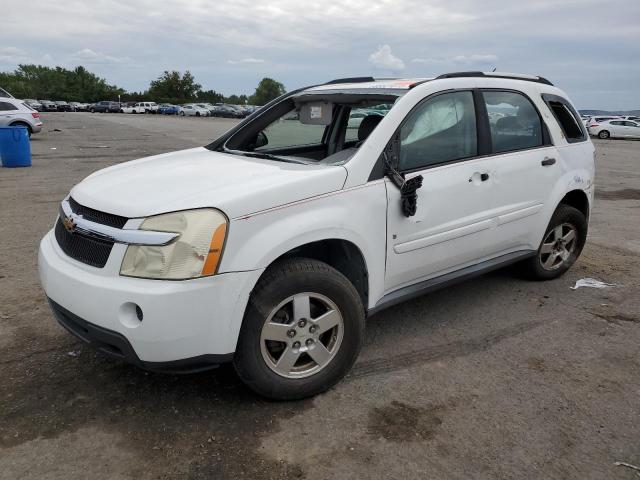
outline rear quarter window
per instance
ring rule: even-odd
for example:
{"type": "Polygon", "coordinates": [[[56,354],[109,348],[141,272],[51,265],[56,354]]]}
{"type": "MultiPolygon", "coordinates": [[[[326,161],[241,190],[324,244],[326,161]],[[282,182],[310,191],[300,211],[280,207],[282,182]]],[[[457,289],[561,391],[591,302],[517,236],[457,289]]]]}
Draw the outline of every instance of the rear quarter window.
{"type": "Polygon", "coordinates": [[[560,127],[566,139],[569,143],[573,143],[583,141],[587,139],[587,135],[579,116],[575,110],[567,100],[559,96],[546,94],[541,95],[560,127]]]}

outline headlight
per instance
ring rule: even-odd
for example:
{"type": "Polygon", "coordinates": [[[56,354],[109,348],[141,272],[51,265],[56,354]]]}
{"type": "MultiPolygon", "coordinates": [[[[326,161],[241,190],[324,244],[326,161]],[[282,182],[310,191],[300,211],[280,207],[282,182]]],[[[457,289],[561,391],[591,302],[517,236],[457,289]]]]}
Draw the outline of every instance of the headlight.
{"type": "Polygon", "coordinates": [[[120,274],[126,276],[157,279],[181,280],[213,275],[216,273],[222,253],[227,229],[227,219],[220,211],[212,209],[197,209],[159,215],[145,219],[138,229],[179,233],[179,237],[168,245],[160,246],[130,245],[127,249],[121,267],[120,274]]]}

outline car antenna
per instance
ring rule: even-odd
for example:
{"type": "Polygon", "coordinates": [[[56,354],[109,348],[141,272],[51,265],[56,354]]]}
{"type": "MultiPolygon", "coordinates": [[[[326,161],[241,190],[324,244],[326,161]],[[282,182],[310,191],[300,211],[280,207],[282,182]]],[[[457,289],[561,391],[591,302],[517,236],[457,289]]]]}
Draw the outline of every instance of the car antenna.
{"type": "Polygon", "coordinates": [[[495,72],[497,68],[497,67],[494,66],[492,70],[491,71],[491,72],[495,72]]]}

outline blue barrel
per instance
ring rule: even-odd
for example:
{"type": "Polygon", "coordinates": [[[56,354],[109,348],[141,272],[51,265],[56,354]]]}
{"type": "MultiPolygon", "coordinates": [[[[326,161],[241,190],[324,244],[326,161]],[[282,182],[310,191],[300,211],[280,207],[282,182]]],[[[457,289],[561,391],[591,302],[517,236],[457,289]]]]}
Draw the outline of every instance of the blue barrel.
{"type": "Polygon", "coordinates": [[[31,167],[31,155],[28,131],[27,127],[9,127],[0,127],[0,161],[3,167],[13,168],[16,167],[31,167]]]}

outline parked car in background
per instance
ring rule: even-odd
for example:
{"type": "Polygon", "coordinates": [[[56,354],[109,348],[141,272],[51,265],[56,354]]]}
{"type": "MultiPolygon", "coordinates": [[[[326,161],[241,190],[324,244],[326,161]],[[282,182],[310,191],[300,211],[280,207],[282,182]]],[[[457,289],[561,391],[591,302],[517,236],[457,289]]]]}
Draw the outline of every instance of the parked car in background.
{"type": "Polygon", "coordinates": [[[211,116],[213,111],[215,108],[215,106],[213,104],[209,103],[197,103],[196,105],[207,110],[209,115],[210,116],[211,116]]]}
{"type": "Polygon", "coordinates": [[[215,117],[228,118],[244,118],[245,115],[234,107],[230,105],[223,104],[221,105],[216,105],[211,115],[215,117]]]}
{"type": "Polygon", "coordinates": [[[33,109],[39,112],[43,110],[43,106],[38,100],[32,99],[24,99],[24,102],[33,109]]]}
{"type": "Polygon", "coordinates": [[[57,111],[62,112],[71,112],[73,109],[71,105],[68,102],[64,101],[56,101],[54,102],[56,105],[57,111]]]}
{"type": "Polygon", "coordinates": [[[640,116],[635,116],[635,115],[633,116],[623,116],[619,118],[622,118],[624,120],[636,121],[640,121],[640,116]]]}
{"type": "Polygon", "coordinates": [[[185,104],[180,107],[179,115],[184,116],[209,116],[211,112],[205,108],[192,104],[185,104]]]}
{"type": "Polygon", "coordinates": [[[79,102],[75,102],[71,101],[73,102],[69,102],[69,104],[74,112],[78,112],[87,111],[88,108],[88,104],[79,102]]]}
{"type": "Polygon", "coordinates": [[[177,115],[180,111],[180,107],[176,105],[168,104],[160,104],[158,109],[158,113],[162,114],[171,115],[177,115]]]}
{"type": "Polygon", "coordinates": [[[120,112],[123,113],[138,114],[142,114],[146,113],[145,108],[146,107],[142,106],[138,103],[132,102],[127,102],[129,103],[121,104],[121,107],[120,112]]]}
{"type": "Polygon", "coordinates": [[[640,122],[636,122],[628,120],[618,119],[613,119],[590,123],[588,129],[590,135],[596,136],[602,139],[613,138],[640,138],[640,122]]]}
{"type": "Polygon", "coordinates": [[[9,97],[0,97],[0,126],[22,126],[27,128],[29,135],[40,132],[42,127],[42,123],[39,112],[28,105],[25,101],[9,97]]]}
{"type": "Polygon", "coordinates": [[[41,106],[42,104],[43,110],[41,111],[49,112],[53,112],[57,111],[57,105],[56,103],[49,100],[40,100],[41,106]]]}
{"type": "Polygon", "coordinates": [[[103,113],[116,113],[120,111],[120,103],[111,101],[100,101],[89,106],[89,111],[92,113],[96,112],[103,113]]]}
{"type": "Polygon", "coordinates": [[[143,109],[144,109],[144,113],[157,113],[159,108],[158,104],[154,102],[140,102],[136,103],[136,108],[143,109]]]}

